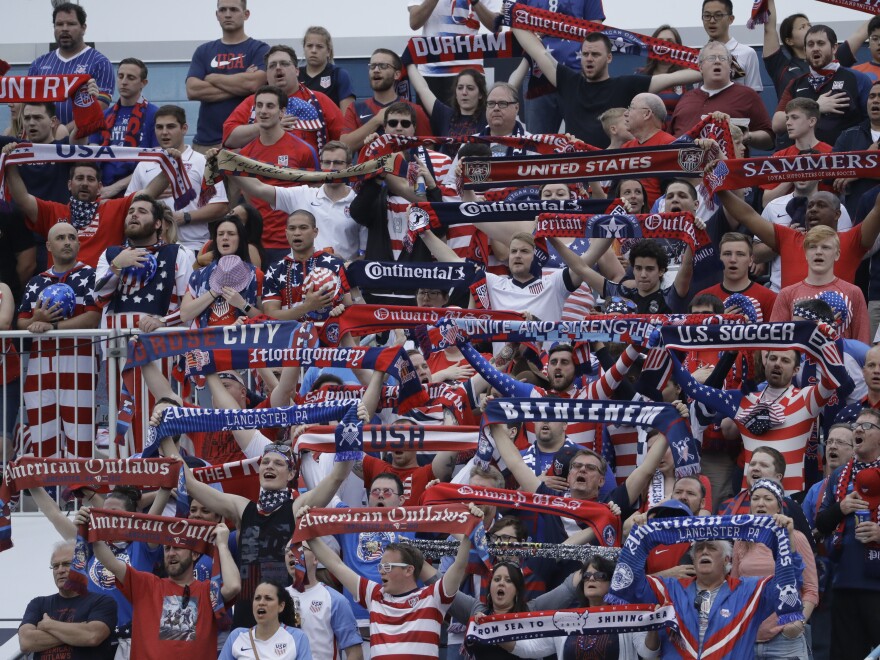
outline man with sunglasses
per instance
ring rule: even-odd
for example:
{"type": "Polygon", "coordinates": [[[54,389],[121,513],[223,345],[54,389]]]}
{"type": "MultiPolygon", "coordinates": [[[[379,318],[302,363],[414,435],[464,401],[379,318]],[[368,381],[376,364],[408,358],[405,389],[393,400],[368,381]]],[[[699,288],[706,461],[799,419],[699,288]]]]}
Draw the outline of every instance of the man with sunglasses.
{"type": "Polygon", "coordinates": [[[50,561],[50,566],[54,583],[58,590],[57,594],[34,598],[28,605],[18,631],[21,652],[32,653],[34,660],[50,660],[56,658],[66,658],[70,660],[107,660],[113,657],[110,635],[117,623],[117,611],[115,602],[110,596],[89,592],[82,595],[64,588],[69,575],[75,547],[71,542],[61,542],[54,546],[50,561]]]}
{"type": "MultiPolygon", "coordinates": [[[[351,216],[350,207],[356,196],[351,187],[345,182],[328,182],[319,187],[302,186],[290,187],[275,186],[265,183],[254,177],[240,177],[236,180],[244,193],[253,198],[260,199],[273,209],[289,214],[304,209],[313,214],[319,231],[314,243],[314,249],[331,251],[344,260],[353,260],[362,255],[367,243],[367,230],[354,222],[351,216]]],[[[351,165],[351,149],[342,141],[334,140],[324,145],[320,152],[320,166],[322,171],[331,172],[343,170],[351,165]]]]}
{"type": "Polygon", "coordinates": [[[880,572],[877,567],[880,560],[880,526],[878,522],[878,501],[869,485],[877,482],[880,469],[880,410],[865,407],[860,413],[853,427],[854,455],[850,460],[832,473],[816,521],[817,530],[830,539],[831,561],[834,568],[831,648],[834,649],[834,657],[842,660],[861,659],[880,643],[880,572]]]}
{"type": "MultiPolygon", "coordinates": [[[[183,653],[192,658],[213,658],[217,652],[218,620],[215,616],[211,596],[211,581],[196,581],[193,570],[194,552],[189,549],[168,545],[164,547],[163,564],[167,577],[160,578],[153,574],[134,569],[117,557],[108,544],[103,541],[94,541],[91,546],[95,556],[113,575],[121,592],[132,604],[132,634],[131,657],[141,659],[168,658],[168,654],[183,653]]],[[[229,528],[221,521],[213,530],[213,539],[219,559],[223,584],[220,589],[220,597],[229,604],[241,591],[241,581],[238,568],[228,546],[229,528]]],[[[78,511],[76,521],[77,525],[88,525],[90,508],[84,507],[78,511]]]]}
{"type": "Polygon", "coordinates": [[[368,63],[369,83],[373,93],[369,99],[359,99],[349,105],[345,113],[341,140],[355,152],[368,143],[367,138],[374,133],[383,133],[388,106],[397,102],[404,102],[413,107],[416,114],[416,134],[422,136],[430,136],[432,132],[429,118],[421,107],[408,101],[398,93],[397,84],[402,74],[402,64],[400,58],[394,51],[384,48],[378,48],[372,54],[368,63]]]}

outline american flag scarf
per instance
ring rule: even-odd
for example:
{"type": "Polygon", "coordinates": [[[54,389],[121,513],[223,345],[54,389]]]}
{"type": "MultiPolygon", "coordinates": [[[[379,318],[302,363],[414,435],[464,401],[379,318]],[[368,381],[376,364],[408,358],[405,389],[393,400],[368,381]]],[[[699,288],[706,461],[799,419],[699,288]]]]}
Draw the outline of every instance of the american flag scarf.
{"type": "Polygon", "coordinates": [[[175,208],[179,210],[191,202],[196,196],[181,159],[172,159],[162,148],[123,147],[80,144],[76,145],[60,144],[33,144],[21,141],[10,154],[0,154],[0,192],[3,187],[3,174],[7,165],[24,165],[36,163],[59,162],[92,162],[127,161],[150,162],[158,164],[170,181],[175,208]]]}
{"type": "MultiPolygon", "coordinates": [[[[286,115],[296,118],[292,130],[294,132],[316,133],[317,149],[319,154],[328,140],[328,134],[323,110],[317,96],[300,82],[298,92],[306,95],[308,99],[303,99],[293,95],[289,95],[286,110],[286,115]]],[[[252,108],[248,121],[249,125],[255,122],[256,108],[252,108]]]]}
{"type": "MultiPolygon", "coordinates": [[[[465,452],[476,449],[479,426],[407,426],[363,425],[363,451],[370,453],[393,451],[421,452],[431,454],[443,451],[465,452]]],[[[309,451],[323,453],[331,453],[335,451],[335,426],[313,426],[297,438],[295,445],[296,452],[309,451]]]]}
{"type": "Polygon", "coordinates": [[[803,619],[802,605],[797,582],[797,572],[803,565],[800,556],[794,551],[786,529],[776,525],[772,517],[747,514],[735,516],[678,517],[653,520],[644,525],[634,526],[621,553],[611,583],[611,590],[606,597],[606,603],[620,605],[638,602],[638,593],[646,583],[645,564],[649,553],[658,545],[670,545],[702,539],[731,540],[742,540],[760,543],[770,548],[775,558],[776,611],[780,627],[803,619]]]}

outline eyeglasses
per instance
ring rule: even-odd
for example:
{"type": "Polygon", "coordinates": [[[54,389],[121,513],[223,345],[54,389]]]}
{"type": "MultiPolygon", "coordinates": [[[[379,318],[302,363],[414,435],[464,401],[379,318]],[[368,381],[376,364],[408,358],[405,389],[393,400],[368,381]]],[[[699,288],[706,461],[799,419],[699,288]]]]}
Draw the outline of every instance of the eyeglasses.
{"type": "Polygon", "coordinates": [[[395,489],[389,488],[374,488],[370,490],[370,495],[377,496],[381,495],[385,497],[389,497],[393,495],[398,495],[395,489]]]}
{"type": "Polygon", "coordinates": [[[291,459],[293,455],[293,449],[288,445],[281,444],[275,443],[270,443],[264,447],[263,452],[263,457],[267,454],[272,452],[279,453],[291,459]]]}
{"type": "Polygon", "coordinates": [[[848,447],[852,448],[854,445],[854,443],[841,440],[834,438],[826,440],[826,447],[838,446],[841,447],[848,447]]]}
{"type": "Polygon", "coordinates": [[[717,22],[722,20],[726,17],[732,14],[721,12],[716,12],[714,13],[702,13],[702,20],[705,22],[717,22]]]}
{"type": "Polygon", "coordinates": [[[500,109],[506,109],[510,106],[518,103],[515,101],[486,101],[487,108],[493,108],[497,107],[500,109]]]}
{"type": "Polygon", "coordinates": [[[69,569],[73,563],[69,561],[64,562],[58,562],[50,564],[50,570],[55,571],[61,569],[69,569]]]}
{"type": "Polygon", "coordinates": [[[379,62],[375,63],[372,62],[368,64],[368,70],[376,70],[376,69],[384,71],[390,69],[397,69],[397,67],[392,64],[379,62]]]}
{"type": "Polygon", "coordinates": [[[859,422],[852,424],[851,429],[855,431],[860,429],[864,431],[868,431],[871,427],[872,428],[880,429],[880,425],[875,424],[871,422],[864,422],[858,423],[859,422]]]}
{"type": "Polygon", "coordinates": [[[406,119],[400,119],[402,120],[394,119],[386,119],[385,125],[392,128],[397,128],[399,125],[403,128],[410,128],[413,124],[412,120],[406,119]]]}
{"type": "Polygon", "coordinates": [[[392,568],[397,567],[407,567],[412,565],[400,562],[388,562],[386,563],[379,563],[377,566],[379,573],[387,573],[391,572],[392,568]]]}
{"type": "Polygon", "coordinates": [[[506,535],[488,535],[487,540],[491,543],[511,543],[516,542],[519,540],[516,536],[506,535]]]}
{"type": "Polygon", "coordinates": [[[180,609],[183,610],[187,609],[190,602],[190,585],[185,585],[184,589],[180,609]]]}
{"type": "Polygon", "coordinates": [[[589,472],[599,473],[601,469],[597,466],[592,464],[584,463],[576,463],[572,462],[569,467],[571,472],[576,472],[581,470],[585,470],[589,472]]]}
{"type": "Polygon", "coordinates": [[[603,571],[586,571],[582,573],[582,577],[583,581],[593,581],[602,582],[607,581],[610,579],[608,574],[603,571]]]}
{"type": "Polygon", "coordinates": [[[320,163],[323,166],[343,166],[349,163],[345,160],[321,160],[320,163]]]}
{"type": "Polygon", "coordinates": [[[270,63],[266,66],[268,70],[272,70],[280,67],[287,68],[295,66],[293,62],[289,60],[279,61],[270,63]]]}
{"type": "Polygon", "coordinates": [[[714,55],[710,55],[700,59],[701,62],[715,63],[719,63],[726,62],[730,60],[729,56],[714,55]]]}

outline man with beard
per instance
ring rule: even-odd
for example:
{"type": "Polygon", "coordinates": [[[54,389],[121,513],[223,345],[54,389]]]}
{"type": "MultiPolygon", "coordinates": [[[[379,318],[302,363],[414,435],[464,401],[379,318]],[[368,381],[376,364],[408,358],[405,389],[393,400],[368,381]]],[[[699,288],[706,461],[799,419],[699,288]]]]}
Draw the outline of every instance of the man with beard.
{"type": "MultiPolygon", "coordinates": [[[[93,421],[93,403],[88,393],[95,389],[95,362],[90,342],[67,338],[54,338],[46,341],[34,340],[25,383],[24,394],[33,452],[41,456],[92,457],[93,421]]],[[[99,327],[100,313],[93,297],[96,270],[77,260],[80,244],[75,228],[67,223],[57,223],[49,229],[47,248],[54,261],[53,267],[31,278],[20,307],[17,328],[38,335],[54,329],[74,330],[99,327]],[[48,286],[64,284],[72,289],[75,300],[74,312],[68,317],[64,316],[60,308],[39,297],[48,286]]]]}
{"type": "MultiPolygon", "coordinates": [[[[333,101],[323,93],[310,90],[299,81],[299,64],[295,50],[287,45],[273,45],[266,54],[266,67],[268,75],[268,84],[280,88],[287,96],[286,111],[281,121],[283,129],[309,143],[319,153],[329,141],[339,139],[343,124],[343,114],[333,101]]],[[[226,148],[235,149],[242,147],[258,137],[260,128],[256,125],[255,95],[243,100],[223,123],[223,143],[226,148]]]]}
{"type": "MultiPolygon", "coordinates": [[[[136,193],[115,199],[102,199],[101,169],[95,162],[79,162],[71,166],[67,185],[71,197],[67,203],[45,200],[32,195],[26,186],[17,166],[9,165],[6,169],[6,185],[13,202],[23,211],[28,228],[41,236],[47,237],[50,227],[59,222],[68,222],[76,228],[80,243],[80,259],[86,264],[94,268],[105,249],[121,240],[129,207],[136,193]]],[[[165,172],[161,172],[140,192],[152,198],[158,196],[170,182],[165,172]]],[[[13,143],[3,147],[3,152],[8,154],[16,147],[13,143]]],[[[172,149],[169,154],[172,158],[180,155],[172,149]]]]}
{"type": "Polygon", "coordinates": [[[832,590],[833,601],[831,646],[835,659],[850,660],[863,657],[880,643],[880,581],[876,568],[880,538],[880,526],[878,522],[878,493],[877,486],[880,476],[880,411],[866,407],[861,412],[854,426],[854,453],[852,458],[832,473],[816,521],[817,531],[830,538],[831,561],[835,571],[832,590]]]}
{"type": "Polygon", "coordinates": [[[842,297],[846,306],[850,311],[846,319],[842,319],[838,327],[840,334],[843,338],[854,339],[869,344],[869,322],[867,306],[861,289],[835,275],[834,269],[841,256],[840,241],[837,232],[827,226],[815,226],[804,235],[803,244],[808,271],[806,278],[802,281],[783,288],[776,299],[770,321],[775,322],[792,320],[793,308],[800,300],[818,298],[824,291],[835,292],[842,297]]]}
{"type": "Polygon", "coordinates": [[[186,291],[191,274],[192,261],[180,244],[164,244],[159,237],[165,207],[153,197],[141,193],[127,197],[130,201],[124,228],[126,241],[124,245],[108,247],[100,257],[96,271],[95,297],[98,305],[103,308],[102,327],[124,329],[137,327],[144,332],[151,332],[160,327],[180,324],[179,305],[186,291]]]}
{"type": "MultiPolygon", "coordinates": [[[[796,229],[768,222],[745,202],[729,191],[717,191],[718,198],[729,216],[739,222],[758,239],[781,257],[781,287],[786,287],[801,281],[807,276],[808,266],[803,256],[805,234],[796,229]]],[[[835,265],[834,273],[847,282],[853,282],[860,263],[872,246],[880,232],[880,202],[876,202],[862,222],[848,230],[838,233],[840,244],[840,258],[835,265]]],[[[818,225],[824,225],[837,232],[841,209],[840,201],[834,194],[823,191],[816,191],[808,198],[806,214],[806,230],[818,225]]]]}
{"type": "Polygon", "coordinates": [[[396,84],[400,79],[402,68],[401,60],[395,52],[384,48],[378,48],[372,54],[368,65],[369,81],[373,94],[369,99],[356,101],[347,108],[344,118],[341,140],[349,146],[353,151],[357,151],[366,144],[366,138],[374,133],[382,133],[385,123],[385,109],[394,102],[403,101],[412,106],[416,114],[416,135],[429,137],[432,133],[429,119],[421,107],[408,101],[397,93],[396,84]]]}
{"type": "MultiPolygon", "coordinates": [[[[118,558],[104,541],[96,541],[91,544],[95,557],[115,576],[119,590],[132,603],[132,658],[157,659],[181,653],[194,658],[214,657],[217,648],[218,622],[212,607],[211,582],[195,580],[193,568],[195,553],[191,550],[170,545],[165,546],[163,564],[167,577],[163,578],[132,568],[118,558]],[[180,615],[175,626],[165,625],[169,614],[180,615]]],[[[222,584],[219,596],[230,603],[241,591],[241,583],[236,564],[228,546],[229,528],[221,522],[214,528],[213,537],[221,567],[222,584]]],[[[82,507],[77,514],[77,525],[88,525],[90,508],[82,507]]]]}

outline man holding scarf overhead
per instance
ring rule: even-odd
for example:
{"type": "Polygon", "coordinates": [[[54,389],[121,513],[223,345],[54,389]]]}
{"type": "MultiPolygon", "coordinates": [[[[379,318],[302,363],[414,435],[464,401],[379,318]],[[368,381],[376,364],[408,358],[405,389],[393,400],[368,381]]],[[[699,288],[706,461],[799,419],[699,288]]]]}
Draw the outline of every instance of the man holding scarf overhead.
{"type": "Polygon", "coordinates": [[[816,527],[823,534],[831,537],[831,560],[834,564],[832,627],[832,646],[835,658],[842,660],[860,660],[880,643],[880,526],[878,522],[878,507],[880,499],[880,411],[873,408],[864,408],[860,413],[854,427],[854,457],[831,475],[819,513],[816,518],[816,527]]]}

